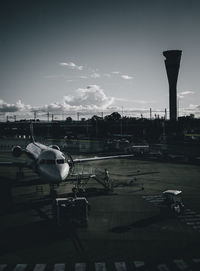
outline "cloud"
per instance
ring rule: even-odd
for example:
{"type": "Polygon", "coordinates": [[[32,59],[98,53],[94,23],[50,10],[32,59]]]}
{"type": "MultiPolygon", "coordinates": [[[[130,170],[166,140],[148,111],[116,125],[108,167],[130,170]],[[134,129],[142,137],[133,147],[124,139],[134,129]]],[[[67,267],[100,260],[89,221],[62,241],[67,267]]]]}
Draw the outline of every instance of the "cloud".
{"type": "Polygon", "coordinates": [[[68,67],[74,70],[79,70],[79,71],[83,70],[83,66],[79,66],[72,62],[63,62],[59,63],[61,65],[59,66],[68,67]]]}
{"type": "Polygon", "coordinates": [[[57,112],[64,111],[65,109],[65,108],[64,104],[57,102],[53,103],[51,103],[51,104],[38,107],[33,107],[31,111],[44,112],[57,112]]]}
{"type": "Polygon", "coordinates": [[[186,91],[182,92],[179,92],[179,95],[182,96],[182,95],[185,96],[183,95],[195,94],[195,92],[193,91],[186,91]]]}
{"type": "Polygon", "coordinates": [[[104,73],[103,76],[107,77],[111,77],[111,74],[107,73],[104,73]]]}
{"type": "Polygon", "coordinates": [[[185,95],[189,95],[194,94],[196,93],[193,91],[182,91],[184,92],[180,92],[177,94],[178,98],[183,99],[185,98],[185,95]]]}
{"type": "MultiPolygon", "coordinates": [[[[87,70],[88,74],[79,76],[80,79],[87,79],[89,78],[98,79],[102,77],[104,77],[111,78],[113,75],[118,76],[125,80],[132,80],[133,78],[134,77],[127,75],[123,74],[122,75],[120,71],[114,71],[107,73],[105,73],[105,72],[101,74],[98,69],[92,69],[86,66],[85,64],[84,69],[86,73],[87,70]]],[[[69,68],[73,70],[81,71],[83,70],[83,66],[80,66],[76,64],[73,62],[60,62],[59,64],[60,66],[69,68]]],[[[46,78],[55,78],[59,76],[54,76],[49,75],[51,76],[46,76],[46,78]]]]}
{"type": "Polygon", "coordinates": [[[197,116],[199,119],[200,115],[200,105],[198,105],[190,104],[188,107],[184,108],[179,108],[179,116],[187,116],[191,114],[194,114],[196,118],[197,116]]]}
{"type": "Polygon", "coordinates": [[[120,74],[120,72],[118,71],[114,71],[110,73],[114,74],[120,74]]]}
{"type": "MultiPolygon", "coordinates": [[[[80,88],[75,91],[74,95],[69,96],[64,96],[62,102],[54,102],[46,105],[40,106],[34,106],[26,105],[20,100],[13,104],[9,104],[2,100],[0,100],[0,110],[1,116],[5,116],[7,112],[11,118],[15,113],[18,117],[25,118],[33,118],[33,112],[37,112],[39,113],[38,117],[45,120],[47,112],[55,114],[61,114],[61,112],[74,115],[77,111],[80,112],[93,115],[96,112],[105,112],[105,114],[110,114],[115,111],[121,112],[123,107],[115,105],[115,102],[120,101],[125,102],[131,100],[120,98],[108,97],[100,86],[96,85],[90,85],[85,88],[80,88]]],[[[137,100],[130,101],[140,104],[139,106],[136,105],[134,106],[123,108],[123,112],[124,116],[140,117],[142,113],[143,116],[149,118],[149,107],[146,106],[147,101],[137,100]]],[[[191,104],[186,108],[179,108],[179,116],[188,116],[193,113],[196,117],[200,117],[200,105],[191,104]]],[[[160,115],[161,116],[165,115],[163,109],[157,109],[152,112],[160,115]]]]}
{"type": "Polygon", "coordinates": [[[102,76],[100,74],[95,72],[96,73],[92,73],[91,76],[91,78],[100,78],[102,76]]]}
{"type": "Polygon", "coordinates": [[[30,105],[26,105],[21,102],[21,100],[18,100],[15,104],[11,104],[4,102],[6,101],[0,100],[0,112],[16,112],[26,110],[30,110],[31,108],[31,106],[30,105]]]}
{"type": "Polygon", "coordinates": [[[122,78],[126,80],[132,80],[133,78],[133,77],[126,75],[121,75],[121,79],[122,78]]]}
{"type": "Polygon", "coordinates": [[[62,74],[59,74],[55,75],[47,75],[43,76],[43,78],[48,79],[54,79],[57,78],[55,79],[60,78],[66,78],[66,76],[62,74]]]}
{"type": "Polygon", "coordinates": [[[115,101],[126,102],[134,103],[143,104],[147,104],[154,103],[157,101],[149,100],[141,100],[133,99],[119,98],[115,98],[115,101]]]}
{"type": "Polygon", "coordinates": [[[13,104],[9,104],[2,100],[0,100],[0,112],[6,113],[7,112],[15,112],[26,113],[28,116],[32,112],[76,112],[79,110],[85,111],[92,110],[90,111],[101,110],[106,110],[110,108],[113,104],[115,99],[112,97],[108,97],[105,92],[100,86],[96,85],[90,85],[85,88],[79,88],[75,90],[75,94],[70,96],[68,95],[63,97],[63,100],[60,102],[54,102],[46,105],[38,106],[32,106],[23,104],[20,100],[13,104]]]}
{"type": "Polygon", "coordinates": [[[189,107],[191,109],[200,109],[200,106],[198,105],[190,104],[189,107]]]}
{"type": "Polygon", "coordinates": [[[105,91],[99,87],[101,86],[95,85],[90,85],[86,88],[81,88],[77,89],[74,96],[65,96],[64,99],[65,107],[76,110],[102,110],[106,109],[111,106],[114,102],[114,98],[106,96],[105,91]]]}

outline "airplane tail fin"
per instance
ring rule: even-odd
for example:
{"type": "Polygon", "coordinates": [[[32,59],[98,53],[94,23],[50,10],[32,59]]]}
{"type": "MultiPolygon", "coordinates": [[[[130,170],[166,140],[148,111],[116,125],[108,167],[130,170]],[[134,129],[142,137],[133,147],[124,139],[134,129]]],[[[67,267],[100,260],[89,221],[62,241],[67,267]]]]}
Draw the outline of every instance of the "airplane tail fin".
{"type": "Polygon", "coordinates": [[[35,142],[33,131],[33,123],[31,121],[30,128],[31,138],[31,142],[35,142]]]}

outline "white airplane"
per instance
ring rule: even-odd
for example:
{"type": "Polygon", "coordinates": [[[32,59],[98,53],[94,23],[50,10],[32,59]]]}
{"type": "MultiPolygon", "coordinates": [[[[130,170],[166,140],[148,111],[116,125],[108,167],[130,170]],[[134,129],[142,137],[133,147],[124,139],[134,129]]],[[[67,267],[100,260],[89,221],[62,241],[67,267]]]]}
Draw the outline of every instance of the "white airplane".
{"type": "Polygon", "coordinates": [[[108,159],[119,158],[125,158],[134,156],[132,155],[121,155],[101,157],[97,157],[78,159],[73,160],[70,154],[65,155],[65,154],[61,152],[59,146],[55,145],[48,146],[37,142],[36,143],[33,136],[32,127],[31,130],[31,142],[27,145],[26,149],[22,149],[19,145],[12,148],[12,153],[14,157],[18,157],[25,153],[29,159],[27,162],[0,162],[0,166],[14,166],[19,167],[20,170],[25,167],[30,168],[40,176],[44,180],[51,185],[52,184],[58,184],[64,181],[66,181],[69,176],[74,165],[78,163],[108,159]]]}

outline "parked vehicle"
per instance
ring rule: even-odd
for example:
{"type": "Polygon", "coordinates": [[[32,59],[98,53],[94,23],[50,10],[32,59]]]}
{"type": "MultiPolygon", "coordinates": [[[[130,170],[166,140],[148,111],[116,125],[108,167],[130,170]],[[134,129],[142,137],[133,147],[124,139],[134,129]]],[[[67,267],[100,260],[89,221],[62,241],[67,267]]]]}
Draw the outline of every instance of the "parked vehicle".
{"type": "Polygon", "coordinates": [[[162,193],[164,198],[164,200],[162,206],[163,207],[167,207],[173,214],[180,215],[184,210],[184,206],[183,201],[181,196],[182,192],[183,191],[175,190],[167,190],[162,193]]]}
{"type": "Polygon", "coordinates": [[[69,198],[57,198],[55,199],[54,208],[54,216],[56,220],[58,226],[63,226],[71,224],[78,226],[88,227],[88,219],[89,205],[87,199],[84,197],[77,197],[73,198],[71,197],[69,198]]]}

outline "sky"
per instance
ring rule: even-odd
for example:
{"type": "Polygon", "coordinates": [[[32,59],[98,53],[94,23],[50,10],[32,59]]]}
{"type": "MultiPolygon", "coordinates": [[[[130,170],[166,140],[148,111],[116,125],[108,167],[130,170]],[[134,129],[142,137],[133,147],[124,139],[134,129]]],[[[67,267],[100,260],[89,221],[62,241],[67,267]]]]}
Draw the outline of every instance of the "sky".
{"type": "Polygon", "coordinates": [[[199,52],[200,44],[200,2],[196,0],[122,0],[91,0],[54,0],[44,1],[40,0],[12,1],[8,0],[1,4],[0,15],[0,111],[2,116],[7,112],[17,115],[33,111],[44,112],[75,112],[79,111],[92,112],[121,111],[125,112],[129,110],[137,114],[148,112],[149,108],[156,111],[163,111],[169,108],[169,87],[162,52],[166,50],[182,50],[182,55],[177,87],[179,115],[184,115],[194,113],[196,117],[200,117],[200,88],[199,84],[200,66],[200,56],[199,52]]]}

